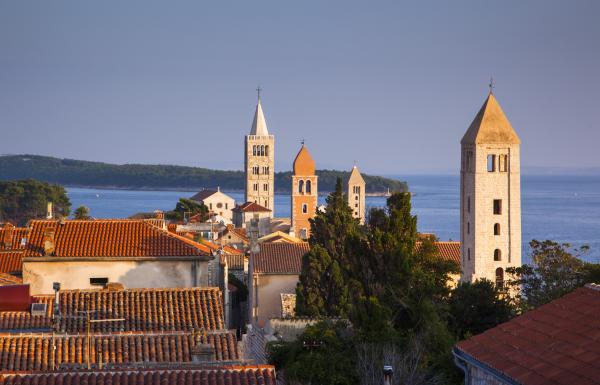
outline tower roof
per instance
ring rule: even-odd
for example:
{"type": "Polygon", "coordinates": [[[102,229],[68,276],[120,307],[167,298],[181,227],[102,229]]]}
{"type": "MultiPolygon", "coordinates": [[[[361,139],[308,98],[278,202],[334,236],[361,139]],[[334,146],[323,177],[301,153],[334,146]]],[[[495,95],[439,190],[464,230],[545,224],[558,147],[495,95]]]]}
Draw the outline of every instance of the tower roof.
{"type": "Polygon", "coordinates": [[[490,93],[467,131],[461,140],[461,144],[520,144],[520,140],[501,108],[494,95],[490,93]]]}
{"type": "Polygon", "coordinates": [[[307,149],[303,143],[302,146],[295,159],[293,165],[293,169],[294,175],[315,175],[315,164],[314,160],[307,149]]]}
{"type": "Polygon", "coordinates": [[[349,178],[348,183],[353,185],[360,184],[364,185],[365,181],[362,176],[357,166],[354,166],[352,170],[349,178]]]}
{"type": "Polygon", "coordinates": [[[268,136],[269,134],[266,123],[260,100],[259,98],[257,105],[251,130],[250,135],[264,136],[268,136]]]}

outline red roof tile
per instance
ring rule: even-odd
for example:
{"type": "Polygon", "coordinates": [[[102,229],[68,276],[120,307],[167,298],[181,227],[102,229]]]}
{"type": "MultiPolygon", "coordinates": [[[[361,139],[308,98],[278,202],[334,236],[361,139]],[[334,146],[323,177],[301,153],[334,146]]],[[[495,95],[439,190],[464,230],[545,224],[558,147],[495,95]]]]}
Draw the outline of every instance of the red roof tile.
{"type": "MultiPolygon", "coordinates": [[[[135,331],[180,331],[196,329],[215,330],[223,329],[223,311],[222,296],[219,288],[166,288],[162,289],[90,290],[70,290],[60,291],[59,296],[61,317],[58,325],[59,331],[70,333],[85,332],[86,322],[80,312],[86,310],[96,311],[91,319],[124,318],[123,322],[99,323],[92,323],[91,328],[92,332],[135,331]]],[[[46,317],[32,317],[29,312],[0,312],[0,330],[11,331],[38,329],[47,330],[52,327],[51,314],[53,303],[53,296],[32,296],[34,302],[43,302],[48,304],[46,317]]]]}
{"type": "Polygon", "coordinates": [[[10,274],[4,273],[0,273],[0,286],[13,285],[21,285],[23,282],[22,278],[19,278],[10,274]]]}
{"type": "MultiPolygon", "coordinates": [[[[460,242],[456,241],[438,241],[434,244],[438,247],[439,255],[442,259],[457,262],[455,263],[460,264],[460,242]]],[[[417,253],[421,246],[421,242],[417,240],[416,245],[417,253]]]]}
{"type": "Polygon", "coordinates": [[[275,368],[269,365],[261,365],[259,366],[232,366],[210,367],[191,369],[166,369],[91,371],[18,374],[6,374],[0,375],[0,385],[53,385],[74,384],[117,385],[154,385],[158,384],[181,385],[218,385],[222,384],[235,385],[276,385],[275,368]]]}
{"type": "Polygon", "coordinates": [[[302,257],[310,250],[308,242],[300,242],[298,243],[264,243],[260,245],[260,252],[252,257],[253,269],[253,273],[278,274],[300,274],[301,271],[302,257]]]}
{"type": "Polygon", "coordinates": [[[0,273],[6,273],[21,272],[22,270],[23,251],[0,251],[0,273]]]}
{"type": "Polygon", "coordinates": [[[265,207],[253,202],[247,202],[237,206],[233,209],[233,211],[240,212],[270,212],[271,210],[265,207]]]}
{"type": "MultiPolygon", "coordinates": [[[[55,367],[63,370],[83,368],[87,367],[88,358],[91,366],[96,368],[99,362],[112,368],[120,367],[125,368],[137,364],[154,364],[184,362],[192,362],[192,350],[196,344],[194,333],[173,332],[160,333],[131,332],[125,333],[91,334],[88,342],[86,334],[75,335],[42,333],[25,335],[21,334],[0,334],[0,372],[31,371],[52,371],[53,359],[55,367]],[[53,358],[53,345],[57,355],[53,358]],[[90,355],[86,353],[89,347],[90,355]]],[[[200,332],[200,342],[210,344],[214,350],[215,361],[239,361],[240,357],[235,332],[223,331],[204,334],[200,332]]]]}
{"type": "Polygon", "coordinates": [[[524,385],[543,384],[570,385],[583,383],[600,384],[600,324],[600,285],[590,284],[558,299],[478,335],[457,344],[455,349],[459,355],[464,354],[492,368],[511,379],[524,385]]]}
{"type": "Polygon", "coordinates": [[[5,224],[4,227],[0,228],[0,251],[13,250],[24,250],[24,240],[26,240],[28,236],[29,230],[28,228],[21,228],[15,227],[10,224],[5,224]]]}
{"type": "Polygon", "coordinates": [[[52,255],[59,257],[141,257],[186,256],[206,256],[207,252],[195,243],[174,234],[164,231],[144,220],[89,220],[83,221],[71,220],[62,222],[51,220],[37,220],[31,222],[31,231],[25,252],[25,257],[38,256],[44,256],[44,241],[45,233],[51,233],[54,228],[54,241],[55,249],[52,255]]]}

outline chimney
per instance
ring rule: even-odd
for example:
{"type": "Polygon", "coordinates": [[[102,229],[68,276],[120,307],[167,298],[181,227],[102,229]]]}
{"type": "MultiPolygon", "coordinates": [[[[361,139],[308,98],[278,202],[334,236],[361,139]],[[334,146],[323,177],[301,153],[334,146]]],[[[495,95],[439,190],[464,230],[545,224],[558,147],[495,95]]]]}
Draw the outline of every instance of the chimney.
{"type": "Polygon", "coordinates": [[[154,211],[155,217],[155,219],[164,220],[164,212],[161,210],[156,210],[154,211]]]}
{"type": "Polygon", "coordinates": [[[52,219],[54,218],[53,209],[53,204],[52,202],[48,202],[47,205],[47,210],[46,219],[52,219]]]}
{"type": "Polygon", "coordinates": [[[55,242],[54,238],[55,234],[55,229],[53,225],[49,226],[44,229],[43,242],[44,255],[51,255],[54,253],[55,249],[55,242]]]}
{"type": "Polygon", "coordinates": [[[386,385],[392,385],[393,369],[393,367],[389,365],[384,365],[383,370],[383,384],[386,385]]]}
{"type": "Polygon", "coordinates": [[[202,342],[202,340],[207,341],[207,336],[205,331],[201,330],[194,333],[194,346],[191,350],[192,362],[197,363],[203,363],[214,362],[216,359],[215,354],[215,350],[212,345],[207,342],[202,342]]]}
{"type": "Polygon", "coordinates": [[[3,245],[4,249],[8,250],[12,249],[12,240],[14,232],[14,226],[10,223],[6,223],[4,227],[4,236],[2,240],[3,245]]]}

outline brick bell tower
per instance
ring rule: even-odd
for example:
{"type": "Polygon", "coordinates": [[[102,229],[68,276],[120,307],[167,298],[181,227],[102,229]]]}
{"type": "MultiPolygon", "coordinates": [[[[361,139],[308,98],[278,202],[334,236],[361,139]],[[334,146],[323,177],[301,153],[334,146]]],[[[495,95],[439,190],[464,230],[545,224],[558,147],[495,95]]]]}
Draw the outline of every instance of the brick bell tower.
{"type": "Polygon", "coordinates": [[[295,159],[293,165],[291,205],[291,234],[301,239],[308,239],[310,236],[310,224],[309,219],[313,218],[316,213],[318,193],[317,177],[315,171],[315,163],[303,141],[302,146],[295,159]]]}

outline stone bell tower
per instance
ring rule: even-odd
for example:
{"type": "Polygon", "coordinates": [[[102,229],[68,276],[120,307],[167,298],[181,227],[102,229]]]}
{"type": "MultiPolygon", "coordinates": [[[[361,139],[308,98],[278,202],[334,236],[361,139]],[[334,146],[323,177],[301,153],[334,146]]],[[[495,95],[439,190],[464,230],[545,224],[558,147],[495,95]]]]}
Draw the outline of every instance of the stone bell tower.
{"type": "Polygon", "coordinates": [[[292,185],[291,208],[291,234],[301,239],[308,239],[310,236],[310,224],[309,220],[315,216],[316,212],[318,197],[318,193],[317,178],[315,168],[315,163],[308,150],[303,143],[301,148],[294,161],[293,166],[292,185]]]}
{"type": "Polygon", "coordinates": [[[461,141],[462,156],[461,169],[461,233],[462,281],[473,281],[479,278],[487,278],[502,287],[506,268],[521,265],[521,208],[520,185],[520,139],[512,127],[490,89],[490,93],[461,141]]]}
{"type": "Polygon", "coordinates": [[[258,101],[250,134],[245,136],[245,173],[246,177],[245,196],[246,202],[254,202],[271,210],[271,217],[274,212],[274,136],[269,134],[261,104],[260,93],[259,88],[258,101]]]}

